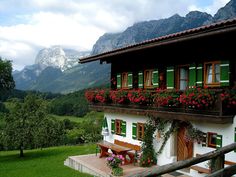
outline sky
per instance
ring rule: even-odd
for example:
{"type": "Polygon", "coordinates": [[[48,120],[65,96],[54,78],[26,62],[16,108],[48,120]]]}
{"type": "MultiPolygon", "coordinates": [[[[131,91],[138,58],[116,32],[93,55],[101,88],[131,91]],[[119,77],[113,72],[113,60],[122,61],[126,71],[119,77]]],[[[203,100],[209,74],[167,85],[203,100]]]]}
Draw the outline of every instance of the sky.
{"type": "Polygon", "coordinates": [[[197,10],[214,15],[218,9],[224,6],[230,0],[0,0],[0,56],[12,61],[13,69],[21,70],[24,66],[34,64],[35,57],[40,49],[56,45],[60,45],[65,48],[70,48],[80,51],[91,50],[94,43],[105,33],[111,33],[122,32],[128,27],[137,22],[148,20],[157,20],[161,18],[167,18],[177,13],[183,17],[190,11],[197,10]]]}

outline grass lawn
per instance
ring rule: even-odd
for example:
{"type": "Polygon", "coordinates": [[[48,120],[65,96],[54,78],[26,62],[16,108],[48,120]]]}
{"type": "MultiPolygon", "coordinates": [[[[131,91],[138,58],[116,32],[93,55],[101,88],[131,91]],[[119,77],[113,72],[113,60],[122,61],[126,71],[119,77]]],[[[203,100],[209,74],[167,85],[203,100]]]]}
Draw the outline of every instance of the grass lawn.
{"type": "Polygon", "coordinates": [[[25,151],[25,157],[21,158],[19,156],[19,151],[0,151],[0,177],[91,177],[90,175],[84,174],[65,166],[64,165],[64,160],[69,156],[86,154],[95,153],[96,144],[88,144],[90,145],[70,146],[62,146],[58,147],[46,148],[42,150],[36,149],[38,150],[29,150],[25,151]]]}

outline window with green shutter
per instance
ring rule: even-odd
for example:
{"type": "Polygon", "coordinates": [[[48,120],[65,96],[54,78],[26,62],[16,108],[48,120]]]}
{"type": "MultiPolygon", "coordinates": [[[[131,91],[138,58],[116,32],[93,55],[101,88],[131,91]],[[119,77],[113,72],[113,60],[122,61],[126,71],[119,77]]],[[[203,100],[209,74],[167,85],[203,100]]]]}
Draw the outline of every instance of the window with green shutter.
{"type": "Polygon", "coordinates": [[[222,147],[222,140],[223,136],[222,135],[218,135],[217,133],[216,142],[216,149],[218,149],[222,147]]]}
{"type": "Polygon", "coordinates": [[[132,139],[137,139],[137,123],[132,123],[132,139]]]}
{"type": "Polygon", "coordinates": [[[126,135],[126,121],[122,121],[121,126],[121,136],[125,137],[126,135]]]}
{"type": "Polygon", "coordinates": [[[221,61],[220,68],[220,85],[223,86],[229,86],[229,82],[230,84],[229,79],[230,79],[229,76],[229,61],[221,61]]]}
{"type": "Polygon", "coordinates": [[[117,74],[117,89],[120,89],[121,87],[121,74],[117,74]]]}
{"type": "Polygon", "coordinates": [[[196,85],[199,86],[203,86],[203,69],[202,64],[198,64],[197,69],[196,67],[197,71],[197,78],[196,85]]]}
{"type": "Polygon", "coordinates": [[[157,88],[159,85],[159,76],[158,71],[156,68],[154,71],[153,69],[152,76],[152,83],[154,88],[157,88]]]}
{"type": "Polygon", "coordinates": [[[196,64],[191,64],[189,67],[189,88],[194,88],[192,87],[196,86],[196,64]]]}
{"type": "Polygon", "coordinates": [[[167,89],[174,89],[174,67],[167,67],[167,89]]]}
{"type": "Polygon", "coordinates": [[[143,72],[141,70],[138,74],[138,86],[139,88],[143,88],[143,81],[144,83],[143,78],[143,72]]]}
{"type": "Polygon", "coordinates": [[[112,119],[111,122],[111,133],[114,134],[115,132],[115,120],[112,119]]]}
{"type": "Polygon", "coordinates": [[[130,71],[128,74],[128,88],[133,88],[133,75],[130,71]]]}

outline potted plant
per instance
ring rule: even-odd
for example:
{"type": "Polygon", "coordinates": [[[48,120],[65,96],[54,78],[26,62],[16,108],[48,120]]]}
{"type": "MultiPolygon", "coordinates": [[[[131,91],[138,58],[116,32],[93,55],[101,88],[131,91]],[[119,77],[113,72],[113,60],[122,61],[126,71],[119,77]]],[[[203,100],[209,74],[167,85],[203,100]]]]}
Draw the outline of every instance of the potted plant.
{"type": "Polygon", "coordinates": [[[179,99],[181,92],[177,90],[162,90],[158,89],[156,93],[155,100],[155,101],[159,108],[160,106],[162,107],[175,108],[180,107],[181,103],[180,103],[179,99]]]}
{"type": "Polygon", "coordinates": [[[122,176],[123,174],[123,168],[120,167],[121,163],[124,162],[124,157],[121,155],[116,155],[112,154],[110,157],[106,158],[108,167],[112,169],[112,175],[117,176],[122,176]]]}
{"type": "Polygon", "coordinates": [[[221,93],[220,97],[221,95],[221,99],[223,104],[222,103],[223,107],[223,111],[226,113],[230,113],[229,114],[231,113],[233,114],[235,113],[236,105],[236,89],[231,89],[233,90],[225,90],[221,93]]]}
{"type": "Polygon", "coordinates": [[[151,105],[153,102],[153,96],[151,91],[139,89],[137,90],[131,90],[127,93],[129,94],[127,95],[130,102],[137,105],[151,105]]]}
{"type": "Polygon", "coordinates": [[[215,92],[209,89],[205,88],[194,88],[186,90],[183,94],[181,94],[179,99],[182,104],[188,109],[193,109],[198,110],[209,109],[213,108],[214,105],[216,100],[216,96],[215,92]]]}

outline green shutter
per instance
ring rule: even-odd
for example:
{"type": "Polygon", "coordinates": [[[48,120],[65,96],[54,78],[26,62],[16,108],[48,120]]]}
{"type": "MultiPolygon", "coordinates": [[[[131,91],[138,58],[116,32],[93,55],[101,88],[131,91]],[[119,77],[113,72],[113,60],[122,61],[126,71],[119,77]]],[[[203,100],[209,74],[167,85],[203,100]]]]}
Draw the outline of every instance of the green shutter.
{"type": "MultiPolygon", "coordinates": [[[[234,140],[236,144],[236,128],[235,126],[234,135],[234,140]]],[[[233,151],[236,152],[236,149],[233,151]]]]}
{"type": "Polygon", "coordinates": [[[157,88],[159,86],[158,79],[159,81],[159,76],[158,71],[159,70],[155,69],[152,74],[152,83],[154,88],[157,88]]]}
{"type": "Polygon", "coordinates": [[[137,139],[137,123],[132,123],[132,137],[133,139],[137,139]]]}
{"type": "Polygon", "coordinates": [[[120,89],[121,87],[121,74],[117,74],[117,89],[120,89]]]}
{"type": "Polygon", "coordinates": [[[218,135],[217,133],[216,145],[216,149],[218,149],[222,147],[222,135],[218,135]]]}
{"type": "Polygon", "coordinates": [[[139,88],[143,88],[143,72],[142,71],[138,73],[138,86],[139,88]]]}
{"type": "Polygon", "coordinates": [[[199,86],[203,86],[203,69],[202,64],[198,64],[197,69],[197,78],[196,85],[199,86]]]}
{"type": "Polygon", "coordinates": [[[115,120],[112,119],[111,122],[111,133],[114,134],[115,132],[115,120]]]}
{"type": "Polygon", "coordinates": [[[191,64],[189,68],[189,81],[188,85],[189,83],[189,88],[193,88],[196,84],[196,65],[195,64],[191,64]]]}
{"type": "Polygon", "coordinates": [[[125,138],[126,134],[126,122],[124,121],[122,121],[121,126],[121,136],[124,136],[125,138]]]}
{"type": "Polygon", "coordinates": [[[202,147],[206,147],[207,145],[207,135],[208,134],[204,133],[203,134],[202,147]]]}
{"type": "Polygon", "coordinates": [[[220,68],[220,82],[221,86],[229,86],[229,61],[221,61],[220,68]]]}
{"type": "Polygon", "coordinates": [[[174,67],[167,67],[167,89],[174,89],[174,67]]]}
{"type": "Polygon", "coordinates": [[[130,71],[128,74],[128,88],[132,88],[133,86],[133,75],[130,71]]]}

